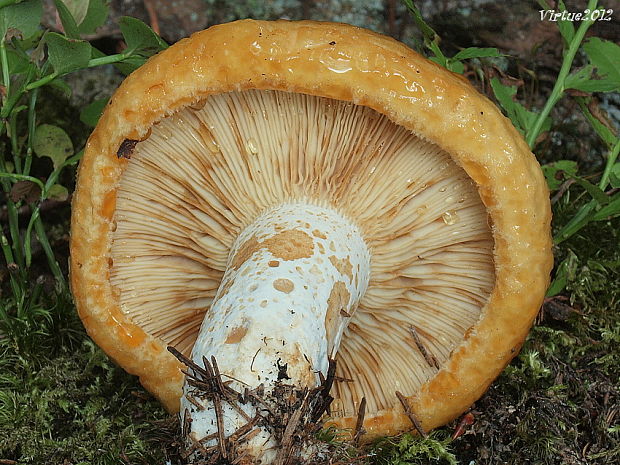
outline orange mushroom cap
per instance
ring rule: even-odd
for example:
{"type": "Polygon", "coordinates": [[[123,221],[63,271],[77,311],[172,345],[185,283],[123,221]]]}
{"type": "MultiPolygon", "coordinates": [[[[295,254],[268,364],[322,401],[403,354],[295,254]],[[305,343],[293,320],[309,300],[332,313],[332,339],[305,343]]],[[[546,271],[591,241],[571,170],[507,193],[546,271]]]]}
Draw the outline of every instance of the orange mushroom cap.
{"type": "MultiPolygon", "coordinates": [[[[183,112],[202,111],[218,98],[264,92],[296,93],[330,106],[332,101],[345,102],[357,112],[388,120],[393,131],[404,131],[442,157],[448,158],[455,173],[465,173],[474,187],[489,237],[488,266],[492,280],[475,316],[441,358],[440,367],[425,368],[426,378],[405,394],[411,410],[427,430],[454,419],[477,399],[518,351],[536,315],[547,287],[552,263],[548,191],[538,163],[518,132],[493,104],[462,78],[432,63],[395,40],[352,26],[331,23],[246,20],[212,27],[178,43],[153,58],[127,78],[115,94],[89,140],[79,170],[78,185],[73,202],[71,245],[71,284],[79,314],[92,338],[127,371],[139,376],[144,386],[163,402],[169,411],[178,411],[183,377],[179,363],[165,348],[171,341],[122,306],[124,291],[114,279],[118,270],[113,260],[117,226],[127,205],[124,183],[129,183],[133,158],[118,157],[120,147],[131,148],[139,152],[162,127],[183,127],[183,112]]],[[[395,434],[411,427],[409,418],[396,396],[385,396],[374,411],[366,411],[364,427],[370,436],[395,434]]],[[[338,426],[354,428],[358,395],[344,387],[335,389],[345,397],[341,415],[330,420],[338,426]]],[[[413,355],[418,345],[413,338],[408,342],[413,355]]],[[[422,327],[414,325],[422,339],[426,337],[422,327]]],[[[354,345],[347,348],[346,333],[342,345],[350,353],[354,345]]],[[[351,324],[366,314],[358,311],[351,324]]],[[[236,230],[252,218],[242,218],[236,230]]],[[[402,279],[403,286],[413,285],[411,280],[402,279]]],[[[205,159],[215,155],[205,150],[205,159]]]]}

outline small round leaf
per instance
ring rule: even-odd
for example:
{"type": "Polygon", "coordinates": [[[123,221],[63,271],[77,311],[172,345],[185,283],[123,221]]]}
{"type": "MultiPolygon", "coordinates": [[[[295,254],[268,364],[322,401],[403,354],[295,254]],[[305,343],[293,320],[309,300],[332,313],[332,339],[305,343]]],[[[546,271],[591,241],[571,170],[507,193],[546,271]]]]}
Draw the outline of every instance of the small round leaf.
{"type": "Polygon", "coordinates": [[[95,127],[105,107],[108,102],[109,98],[103,98],[95,100],[82,109],[80,116],[80,121],[89,126],[95,127]]]}
{"type": "Polygon", "coordinates": [[[59,201],[67,201],[69,194],[67,188],[59,184],[55,184],[51,186],[47,193],[48,194],[48,198],[59,201]]]}
{"type": "Polygon", "coordinates": [[[74,151],[72,141],[66,132],[61,128],[57,126],[46,124],[42,124],[35,129],[33,148],[37,156],[42,157],[49,157],[53,163],[54,169],[57,169],[74,151]]]}

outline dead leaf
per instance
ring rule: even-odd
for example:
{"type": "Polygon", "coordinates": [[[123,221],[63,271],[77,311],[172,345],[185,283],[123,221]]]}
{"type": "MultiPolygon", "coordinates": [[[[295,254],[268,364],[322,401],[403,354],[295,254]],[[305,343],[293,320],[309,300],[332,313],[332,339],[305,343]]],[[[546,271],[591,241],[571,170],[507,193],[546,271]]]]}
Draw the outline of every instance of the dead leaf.
{"type": "Polygon", "coordinates": [[[41,194],[41,189],[35,182],[25,180],[16,182],[12,187],[10,193],[10,197],[13,202],[17,202],[23,200],[27,203],[32,203],[38,200],[41,194]]]}

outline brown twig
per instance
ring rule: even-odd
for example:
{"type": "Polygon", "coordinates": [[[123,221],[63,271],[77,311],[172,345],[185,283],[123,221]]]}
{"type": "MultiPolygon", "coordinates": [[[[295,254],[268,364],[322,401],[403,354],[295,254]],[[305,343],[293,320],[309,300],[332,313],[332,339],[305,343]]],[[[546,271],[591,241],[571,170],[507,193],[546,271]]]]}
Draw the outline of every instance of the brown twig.
{"type": "Polygon", "coordinates": [[[252,419],[242,408],[235,399],[231,397],[226,399],[229,404],[247,421],[251,421],[252,419]]]}
{"type": "Polygon", "coordinates": [[[205,410],[205,407],[201,404],[192,396],[187,395],[186,397],[188,401],[198,408],[199,411],[201,411],[205,410]]]}
{"type": "MultiPolygon", "coordinates": [[[[269,405],[257,392],[258,388],[253,390],[246,390],[246,395],[250,400],[250,401],[254,400],[253,405],[260,404],[263,408],[267,410],[270,415],[275,419],[276,415],[269,405]]],[[[261,385],[258,387],[260,388],[263,386],[261,385]]]]}
{"type": "Polygon", "coordinates": [[[173,347],[168,347],[169,351],[188,368],[185,372],[187,385],[191,387],[184,395],[197,409],[211,408],[204,404],[205,399],[213,403],[217,430],[197,441],[191,431],[191,422],[190,413],[186,410],[184,415],[182,431],[186,442],[186,447],[182,454],[183,458],[192,458],[197,465],[206,465],[224,463],[237,464],[249,459],[248,452],[239,444],[248,442],[263,430],[268,430],[280,444],[275,463],[279,465],[288,465],[299,455],[299,451],[319,427],[317,421],[328,408],[333,399],[329,393],[335,379],[336,365],[335,360],[330,360],[326,376],[318,387],[310,390],[306,388],[301,389],[294,386],[278,383],[273,390],[266,392],[262,384],[251,390],[246,387],[242,394],[229,386],[230,382],[224,382],[216,359],[203,357],[201,366],[186,357],[173,347]],[[247,422],[226,437],[223,415],[224,402],[230,404],[247,422]],[[249,402],[256,413],[252,418],[241,405],[249,402]]]}
{"type": "MultiPolygon", "coordinates": [[[[223,394],[226,390],[223,383],[222,384],[221,375],[216,360],[214,356],[212,356],[211,359],[211,363],[212,369],[214,373],[214,380],[216,384],[218,392],[223,394]]],[[[206,357],[203,356],[203,362],[206,366],[207,362],[207,361],[206,357]]]]}
{"type": "Polygon", "coordinates": [[[249,433],[259,421],[262,417],[258,414],[247,423],[239,428],[229,436],[229,441],[235,441],[239,440],[249,433]]]}
{"type": "Polygon", "coordinates": [[[363,425],[365,415],[366,405],[366,399],[364,396],[361,401],[360,405],[358,409],[357,419],[353,437],[353,443],[357,446],[359,445],[359,441],[361,437],[364,432],[363,425]]]}
{"type": "MultiPolygon", "coordinates": [[[[218,392],[226,397],[235,396],[239,397],[242,394],[229,386],[230,381],[223,382],[221,378],[226,377],[242,384],[246,384],[239,380],[225,374],[220,373],[218,368],[217,373],[210,376],[208,371],[204,368],[200,366],[171,346],[168,346],[168,351],[172,353],[178,360],[192,370],[194,374],[188,372],[183,370],[182,371],[188,378],[188,383],[192,386],[208,392],[213,391],[218,392]],[[201,376],[199,379],[197,375],[201,376]]],[[[208,362],[203,356],[203,364],[206,366],[208,362]]]]}
{"type": "Polygon", "coordinates": [[[575,179],[571,178],[569,178],[562,183],[558,189],[556,193],[551,199],[551,204],[553,205],[558,202],[560,198],[564,195],[571,185],[575,183],[575,179]]]}
{"type": "Polygon", "coordinates": [[[158,21],[157,13],[155,8],[151,1],[152,0],[143,0],[144,5],[149,17],[149,21],[152,29],[158,35],[160,35],[160,29],[158,21]]]}
{"type": "MultiPolygon", "coordinates": [[[[219,380],[213,367],[205,357],[203,357],[203,361],[206,370],[211,381],[212,394],[211,399],[214,405],[215,409],[218,438],[218,443],[220,454],[223,459],[228,459],[228,455],[226,445],[226,439],[224,430],[223,415],[221,400],[221,380],[219,380]]],[[[212,362],[214,359],[212,356],[212,362]]]]}
{"type": "Polygon", "coordinates": [[[256,358],[261,349],[259,348],[254,355],[252,359],[250,367],[250,371],[253,372],[253,365],[256,358]]]}
{"type": "Polygon", "coordinates": [[[190,415],[189,417],[189,413],[188,409],[185,409],[184,412],[182,425],[181,430],[181,434],[184,435],[189,433],[192,421],[190,415]]]}
{"type": "MultiPolygon", "coordinates": [[[[179,360],[183,364],[192,369],[195,373],[200,374],[203,379],[206,380],[209,378],[208,372],[203,368],[198,365],[190,359],[184,355],[173,346],[167,346],[167,350],[179,360]]],[[[186,373],[189,377],[193,375],[186,373]]]]}
{"type": "Polygon", "coordinates": [[[388,0],[387,4],[388,10],[388,31],[391,36],[398,39],[397,33],[396,22],[396,0],[388,0]]]}
{"type": "Polygon", "coordinates": [[[318,391],[321,398],[315,404],[311,416],[311,422],[317,422],[324,413],[329,410],[333,397],[329,395],[335,379],[336,363],[335,359],[329,359],[329,366],[325,380],[320,372],[321,384],[319,391],[318,391]]]}
{"type": "Polygon", "coordinates": [[[232,465],[236,465],[238,464],[248,456],[247,452],[240,455],[234,460],[229,463],[232,465]]]}
{"type": "Polygon", "coordinates": [[[405,413],[412,423],[414,427],[417,431],[422,437],[428,437],[426,432],[419,421],[411,410],[408,402],[401,392],[396,391],[395,394],[401,403],[404,409],[405,413]]]}
{"type": "Polygon", "coordinates": [[[276,456],[275,463],[277,465],[284,465],[288,463],[293,451],[293,446],[294,434],[296,431],[299,423],[309,407],[309,394],[307,391],[302,398],[302,402],[298,409],[293,412],[287,423],[280,443],[281,447],[276,456]]]}
{"type": "Polygon", "coordinates": [[[216,446],[205,448],[201,441],[197,440],[190,435],[187,436],[192,443],[191,447],[180,453],[183,459],[187,459],[191,455],[197,450],[198,450],[206,456],[211,453],[211,452],[216,446]]]}
{"type": "Polygon", "coordinates": [[[260,428],[256,428],[252,430],[245,435],[239,438],[239,441],[249,441],[261,432],[260,428]]]}
{"type": "Polygon", "coordinates": [[[217,433],[212,433],[200,439],[200,443],[205,443],[212,440],[216,439],[218,435],[217,433]]]}
{"type": "MultiPolygon", "coordinates": [[[[191,360],[182,354],[174,347],[168,345],[168,350],[180,361],[193,371],[193,373],[185,372],[188,384],[199,389],[204,394],[213,402],[216,418],[217,432],[202,439],[203,440],[211,440],[217,438],[217,447],[219,450],[219,456],[225,460],[229,458],[224,426],[223,417],[222,399],[230,401],[231,405],[243,414],[246,419],[251,421],[250,417],[242,410],[234,400],[234,395],[241,395],[222,382],[221,375],[215,357],[211,357],[211,362],[204,356],[202,360],[205,367],[201,367],[191,360]]],[[[205,456],[211,448],[205,449],[200,442],[196,443],[186,431],[185,434],[194,442],[193,446],[197,446],[205,456]]],[[[201,410],[205,409],[192,395],[186,395],[187,400],[201,410]]],[[[192,454],[191,449],[188,456],[192,454]]]]}
{"type": "Polygon", "coordinates": [[[182,370],[182,373],[187,377],[187,383],[191,386],[201,390],[205,393],[210,393],[212,390],[212,386],[209,380],[205,381],[197,379],[194,375],[186,371],[182,370]]]}
{"type": "Polygon", "coordinates": [[[422,342],[414,326],[410,324],[409,330],[419,351],[420,351],[428,365],[437,369],[441,368],[440,367],[438,362],[434,355],[428,351],[422,342]]]}
{"type": "MultiPolygon", "coordinates": [[[[230,382],[222,382],[222,376],[226,376],[221,373],[217,364],[215,357],[211,356],[211,362],[214,373],[214,382],[218,392],[225,397],[226,397],[229,402],[235,402],[235,398],[240,398],[238,397],[242,394],[229,386],[230,382]]],[[[203,363],[206,363],[206,358],[203,356],[203,363]]],[[[249,422],[250,418],[246,415],[246,418],[249,422]]]]}

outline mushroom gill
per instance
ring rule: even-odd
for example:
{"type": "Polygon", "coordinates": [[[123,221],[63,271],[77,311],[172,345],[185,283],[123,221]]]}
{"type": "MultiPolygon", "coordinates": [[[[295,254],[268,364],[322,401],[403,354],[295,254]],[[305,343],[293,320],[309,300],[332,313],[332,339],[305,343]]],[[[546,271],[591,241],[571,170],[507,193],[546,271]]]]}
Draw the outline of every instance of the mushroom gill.
{"type": "Polygon", "coordinates": [[[439,370],[481,316],[494,284],[493,241],[486,210],[472,181],[447,153],[367,107],[305,94],[253,90],[213,95],[164,119],[151,128],[150,136],[136,146],[118,187],[112,247],[111,279],[123,312],[148,332],[189,356],[204,316],[208,312],[226,268],[230,250],[239,234],[267,209],[289,202],[303,201],[331,207],[358,226],[371,254],[370,283],[344,334],[338,355],[332,415],[353,416],[362,397],[367,399],[367,416],[394,405],[394,391],[413,393],[439,370]]]}

